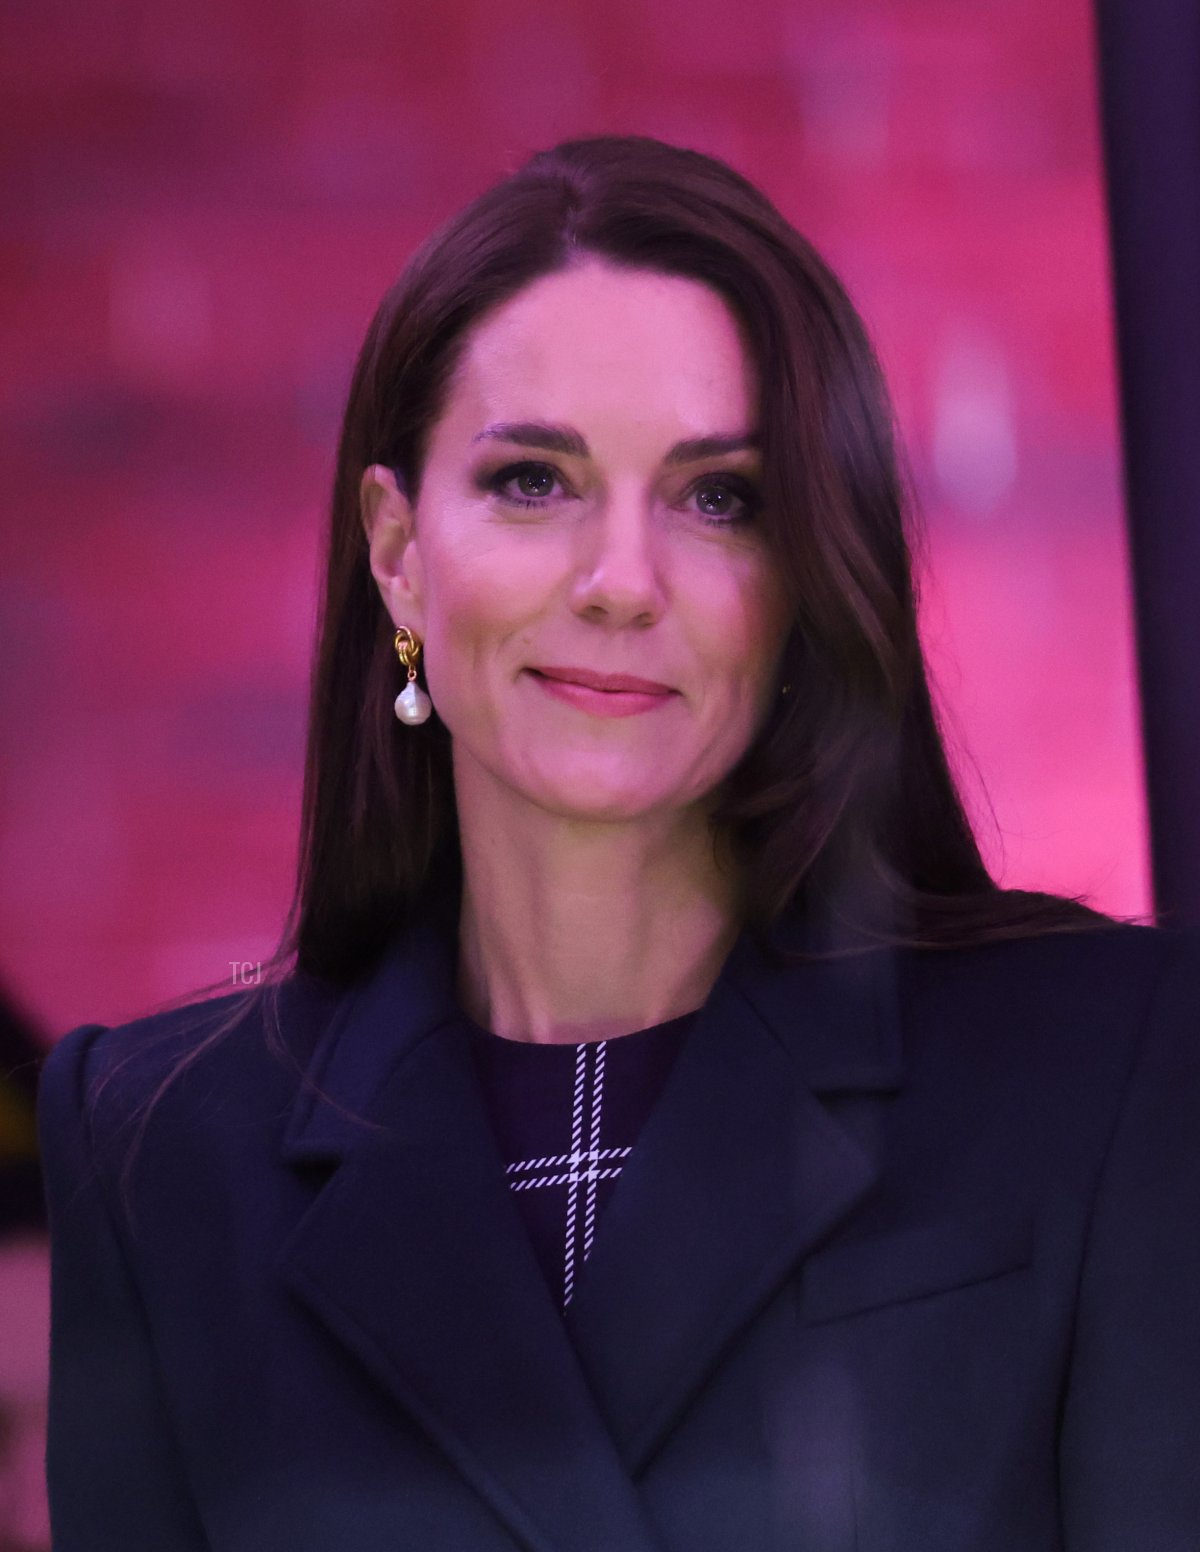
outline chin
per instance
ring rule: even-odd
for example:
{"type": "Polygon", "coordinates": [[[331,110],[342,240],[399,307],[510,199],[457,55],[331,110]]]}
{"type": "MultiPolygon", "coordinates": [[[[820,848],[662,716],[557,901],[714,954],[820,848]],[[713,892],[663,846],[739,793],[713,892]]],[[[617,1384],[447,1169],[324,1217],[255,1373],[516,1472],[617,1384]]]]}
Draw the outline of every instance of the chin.
{"type": "Polygon", "coordinates": [[[609,790],[582,791],[576,783],[569,788],[559,791],[544,789],[528,796],[539,807],[559,817],[588,821],[612,822],[636,820],[664,807],[662,796],[609,790]]]}
{"type": "Polygon", "coordinates": [[[627,772],[623,778],[606,779],[593,760],[569,769],[531,772],[527,770],[512,785],[532,804],[558,816],[583,820],[630,820],[674,805],[673,795],[658,782],[632,782],[627,772]]]}
{"type": "Polygon", "coordinates": [[[697,780],[700,773],[685,761],[674,771],[664,769],[663,750],[606,757],[596,750],[547,750],[545,761],[530,762],[529,751],[513,774],[512,787],[537,806],[562,818],[615,822],[657,817],[691,808],[707,794],[711,783],[697,780]]]}

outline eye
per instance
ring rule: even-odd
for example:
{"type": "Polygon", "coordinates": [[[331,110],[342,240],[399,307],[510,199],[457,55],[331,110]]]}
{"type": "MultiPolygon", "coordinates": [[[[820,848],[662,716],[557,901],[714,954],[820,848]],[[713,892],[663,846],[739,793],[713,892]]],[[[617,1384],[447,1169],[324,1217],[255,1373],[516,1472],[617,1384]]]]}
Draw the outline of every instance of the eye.
{"type": "Polygon", "coordinates": [[[547,498],[553,494],[554,486],[561,483],[559,473],[551,466],[540,462],[524,461],[503,467],[484,479],[484,488],[511,503],[526,507],[538,507],[546,504],[547,498]]]}
{"type": "Polygon", "coordinates": [[[704,476],[693,485],[688,498],[696,498],[698,515],[706,522],[714,526],[732,526],[751,520],[762,506],[761,494],[751,480],[736,475],[722,474],[704,476]]]}

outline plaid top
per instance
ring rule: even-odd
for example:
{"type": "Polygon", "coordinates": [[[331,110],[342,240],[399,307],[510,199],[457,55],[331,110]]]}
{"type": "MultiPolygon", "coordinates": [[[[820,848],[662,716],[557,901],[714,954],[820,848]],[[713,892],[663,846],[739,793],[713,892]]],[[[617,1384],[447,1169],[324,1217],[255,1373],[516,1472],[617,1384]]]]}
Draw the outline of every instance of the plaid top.
{"type": "Polygon", "coordinates": [[[507,1174],[536,1255],[557,1303],[565,1310],[593,1242],[597,1221],[615,1186],[696,1013],[692,1012],[658,1025],[613,1038],[574,1044],[538,1044],[500,1037],[463,1016],[468,1027],[475,1064],[507,1174]]]}

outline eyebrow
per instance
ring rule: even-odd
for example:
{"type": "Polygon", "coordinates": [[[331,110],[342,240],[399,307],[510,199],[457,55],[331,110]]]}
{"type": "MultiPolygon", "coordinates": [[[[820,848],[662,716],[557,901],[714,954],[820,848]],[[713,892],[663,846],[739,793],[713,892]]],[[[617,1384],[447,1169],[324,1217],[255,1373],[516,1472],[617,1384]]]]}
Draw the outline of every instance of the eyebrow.
{"type": "MultiPolygon", "coordinates": [[[[589,456],[587,441],[579,432],[568,426],[536,422],[501,422],[489,426],[472,438],[472,443],[484,440],[502,440],[521,446],[582,458],[589,456]]],[[[707,458],[760,447],[760,438],[753,432],[692,438],[678,442],[669,450],[664,461],[670,467],[707,458]]]]}

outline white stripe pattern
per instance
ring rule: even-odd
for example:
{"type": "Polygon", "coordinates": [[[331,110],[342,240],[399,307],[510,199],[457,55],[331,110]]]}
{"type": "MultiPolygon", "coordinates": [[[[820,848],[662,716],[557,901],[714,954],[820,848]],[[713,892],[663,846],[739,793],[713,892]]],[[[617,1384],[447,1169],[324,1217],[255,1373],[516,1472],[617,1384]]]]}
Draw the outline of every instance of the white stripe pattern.
{"type": "MultiPolygon", "coordinates": [[[[551,1168],[569,1163],[575,1165],[586,1159],[601,1159],[627,1156],[632,1150],[631,1146],[617,1148],[591,1149],[576,1153],[565,1153],[518,1161],[506,1165],[506,1173],[511,1174],[521,1170],[551,1168]]],[[[514,1190],[519,1185],[514,1181],[514,1190]]]]}
{"type": "Polygon", "coordinates": [[[517,1191],[562,1185],[568,1186],[564,1240],[564,1307],[570,1303],[578,1270],[591,1252],[595,1229],[598,1181],[618,1176],[633,1146],[601,1148],[600,1143],[601,1113],[607,1041],[583,1042],[576,1046],[572,1107],[570,1152],[513,1161],[505,1167],[511,1189],[517,1191]],[[582,1220],[582,1246],[576,1246],[582,1220]],[[586,1186],[581,1207],[579,1187],[586,1186]],[[583,1146],[586,1129],[589,1145],[583,1146]]]}
{"type": "MultiPolygon", "coordinates": [[[[566,1225],[564,1286],[564,1306],[569,1304],[574,1288],[575,1224],[579,1178],[578,1173],[574,1170],[568,1186],[567,1218],[566,1225]]],[[[582,1134],[583,1104],[587,1072],[586,1045],[581,1045],[576,1048],[572,1121],[571,1150],[574,1155],[579,1153],[582,1134]]]]}
{"type": "MultiPolygon", "coordinates": [[[[594,1156],[599,1146],[599,1127],[602,1098],[606,1042],[600,1041],[596,1053],[591,1120],[590,1153],[594,1156]]],[[[597,1173],[594,1167],[589,1167],[588,1178],[583,1257],[585,1261],[591,1249],[594,1229],[597,1173]]]]}

